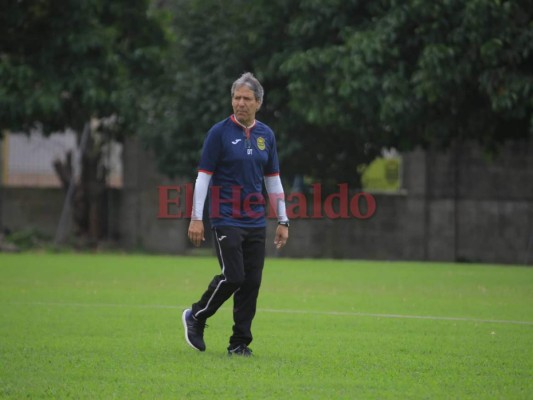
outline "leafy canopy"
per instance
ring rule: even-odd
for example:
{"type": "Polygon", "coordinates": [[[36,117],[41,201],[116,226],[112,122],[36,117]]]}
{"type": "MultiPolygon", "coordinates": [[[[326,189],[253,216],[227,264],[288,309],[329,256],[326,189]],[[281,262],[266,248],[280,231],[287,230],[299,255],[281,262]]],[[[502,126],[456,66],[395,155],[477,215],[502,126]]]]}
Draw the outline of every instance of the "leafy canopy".
{"type": "Polygon", "coordinates": [[[161,169],[169,174],[193,173],[205,133],[213,123],[231,113],[229,90],[231,82],[245,71],[253,71],[266,87],[265,103],[258,117],[276,130],[284,175],[307,174],[322,180],[358,182],[356,166],[373,158],[384,146],[408,150],[420,145],[446,147],[455,141],[472,139],[492,149],[507,139],[525,138],[533,131],[533,33],[532,2],[524,0],[475,0],[407,1],[381,0],[370,2],[355,0],[300,0],[296,1],[266,0],[249,1],[183,0],[171,7],[177,40],[174,60],[170,68],[174,73],[159,101],[142,138],[156,150],[161,169]]]}
{"type": "Polygon", "coordinates": [[[0,128],[5,129],[28,131],[37,124],[47,133],[70,127],[80,131],[83,124],[93,117],[118,116],[123,123],[133,126],[136,119],[143,88],[155,80],[162,71],[161,65],[168,39],[162,19],[151,10],[149,0],[115,0],[111,1],[93,0],[41,0],[31,1],[9,0],[3,5],[0,20],[0,128]]]}

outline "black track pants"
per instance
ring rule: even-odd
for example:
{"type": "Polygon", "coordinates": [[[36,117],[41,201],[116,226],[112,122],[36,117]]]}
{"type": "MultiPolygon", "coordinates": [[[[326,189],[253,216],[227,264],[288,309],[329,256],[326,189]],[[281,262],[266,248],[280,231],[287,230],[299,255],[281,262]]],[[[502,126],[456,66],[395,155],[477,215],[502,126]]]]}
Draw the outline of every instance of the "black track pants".
{"type": "Polygon", "coordinates": [[[266,228],[245,228],[225,226],[213,228],[215,246],[222,273],[214,277],[199,301],[192,306],[193,315],[198,319],[205,320],[214,314],[223,303],[233,295],[234,299],[233,315],[234,319],[233,333],[230,339],[230,345],[249,344],[252,340],[251,327],[256,311],[257,299],[261,281],[265,255],[265,244],[266,228]]]}

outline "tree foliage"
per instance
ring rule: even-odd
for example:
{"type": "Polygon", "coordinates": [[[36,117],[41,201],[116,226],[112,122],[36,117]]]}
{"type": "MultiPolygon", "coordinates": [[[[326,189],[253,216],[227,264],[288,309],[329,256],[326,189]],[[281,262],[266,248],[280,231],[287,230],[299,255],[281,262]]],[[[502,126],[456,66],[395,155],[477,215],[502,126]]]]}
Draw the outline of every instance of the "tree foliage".
{"type": "Polygon", "coordinates": [[[356,165],[371,159],[384,147],[395,147],[404,150],[431,145],[446,147],[457,140],[476,140],[491,150],[507,139],[527,137],[532,132],[533,86],[533,35],[532,2],[524,0],[441,0],[436,2],[383,0],[370,2],[358,0],[302,0],[287,2],[279,0],[260,0],[254,1],[182,0],[172,9],[177,40],[176,59],[172,66],[176,72],[166,94],[159,99],[159,115],[153,115],[151,128],[145,131],[144,140],[156,150],[162,169],[170,174],[191,173],[197,160],[202,140],[209,126],[230,113],[229,85],[244,71],[254,71],[266,88],[265,103],[258,116],[276,130],[285,173],[308,174],[318,179],[357,182],[356,165]]]}
{"type": "Polygon", "coordinates": [[[75,188],[68,191],[74,210],[75,234],[97,241],[105,235],[106,177],[102,151],[110,136],[102,133],[103,128],[114,131],[114,139],[121,139],[126,132],[133,132],[150,102],[147,88],[154,84],[165,70],[164,65],[169,37],[163,20],[151,7],[149,0],[8,0],[3,4],[0,22],[0,130],[22,131],[30,134],[34,127],[46,134],[71,128],[80,136],[84,126],[90,134],[79,143],[86,143],[82,150],[80,177],[76,181],[70,155],[66,155],[66,161],[56,160],[54,167],[64,187],[75,188]]]}
{"type": "Polygon", "coordinates": [[[349,14],[363,16],[359,23],[340,22],[334,41],[308,25],[316,13],[324,16],[323,5],[306,0],[307,9],[292,25],[293,35],[316,39],[310,45],[288,55],[281,67],[289,76],[289,89],[294,110],[299,109],[303,118],[317,124],[334,124],[345,127],[360,125],[354,129],[364,135],[367,125],[378,137],[376,143],[407,149],[417,145],[435,143],[446,146],[456,138],[475,139],[490,147],[507,138],[524,137],[532,127],[531,117],[533,92],[533,44],[532,5],[526,1],[499,1],[479,0],[426,2],[412,1],[352,2],[353,6],[343,17],[349,14]],[[304,78],[312,73],[323,77],[315,81],[317,86],[310,92],[304,78]],[[308,106],[296,107],[305,102],[308,106]]]}
{"type": "Polygon", "coordinates": [[[231,113],[230,88],[232,81],[245,71],[255,69],[256,58],[267,45],[265,42],[258,46],[250,46],[248,41],[258,34],[259,27],[254,25],[256,18],[250,18],[250,13],[257,11],[257,6],[251,2],[240,0],[227,2],[211,1],[195,1],[181,0],[167,5],[173,16],[173,24],[176,38],[173,56],[167,65],[166,80],[160,86],[152,88],[157,95],[149,97],[154,101],[149,106],[149,116],[144,122],[141,129],[141,137],[155,151],[161,170],[169,175],[192,175],[198,161],[203,140],[207,131],[213,124],[231,113]]]}
{"type": "Polygon", "coordinates": [[[120,0],[114,1],[90,0],[79,1],[73,0],[8,0],[3,6],[0,18],[0,127],[4,129],[30,131],[37,123],[45,133],[64,130],[67,126],[80,132],[84,124],[94,117],[101,118],[115,115],[121,122],[132,125],[136,120],[138,107],[143,88],[162,72],[161,63],[167,37],[160,20],[149,14],[149,0],[120,0]]]}

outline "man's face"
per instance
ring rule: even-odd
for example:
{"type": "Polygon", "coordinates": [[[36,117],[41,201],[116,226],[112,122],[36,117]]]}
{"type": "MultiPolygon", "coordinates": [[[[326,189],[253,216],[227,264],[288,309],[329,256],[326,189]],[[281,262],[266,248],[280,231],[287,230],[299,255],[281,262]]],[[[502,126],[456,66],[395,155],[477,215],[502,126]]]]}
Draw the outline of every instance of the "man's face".
{"type": "Polygon", "coordinates": [[[240,86],[242,87],[236,88],[232,99],[232,103],[233,111],[237,119],[242,123],[248,127],[254,121],[256,112],[257,112],[260,106],[260,102],[255,98],[253,91],[246,86],[240,86]]]}

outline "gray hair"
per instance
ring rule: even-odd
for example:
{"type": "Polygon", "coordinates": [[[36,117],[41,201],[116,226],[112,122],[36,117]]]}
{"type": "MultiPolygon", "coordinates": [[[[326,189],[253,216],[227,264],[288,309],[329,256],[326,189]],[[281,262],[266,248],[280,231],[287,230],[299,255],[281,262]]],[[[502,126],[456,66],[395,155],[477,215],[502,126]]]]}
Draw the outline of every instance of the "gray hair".
{"type": "Polygon", "coordinates": [[[264,90],[259,81],[255,78],[253,74],[249,72],[245,73],[232,84],[231,91],[231,95],[233,99],[233,97],[236,89],[245,86],[252,90],[256,99],[261,105],[263,101],[264,90]]]}

